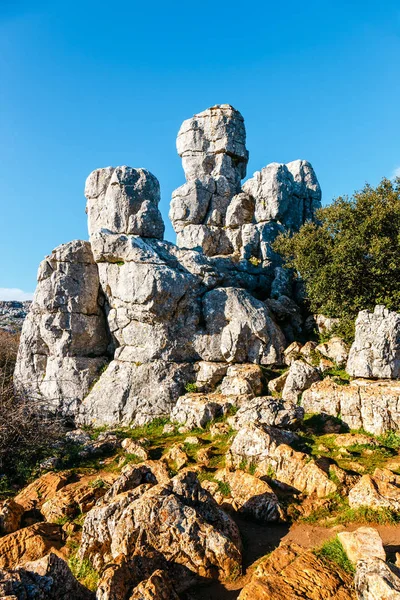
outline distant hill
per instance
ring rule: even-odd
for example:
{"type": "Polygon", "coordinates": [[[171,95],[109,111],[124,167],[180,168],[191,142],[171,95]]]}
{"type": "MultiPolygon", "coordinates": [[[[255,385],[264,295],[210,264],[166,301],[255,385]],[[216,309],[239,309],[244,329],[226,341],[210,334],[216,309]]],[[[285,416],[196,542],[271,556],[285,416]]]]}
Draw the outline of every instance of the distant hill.
{"type": "Polygon", "coordinates": [[[15,333],[20,332],[22,328],[23,322],[30,309],[32,301],[0,301],[0,329],[15,333]]]}

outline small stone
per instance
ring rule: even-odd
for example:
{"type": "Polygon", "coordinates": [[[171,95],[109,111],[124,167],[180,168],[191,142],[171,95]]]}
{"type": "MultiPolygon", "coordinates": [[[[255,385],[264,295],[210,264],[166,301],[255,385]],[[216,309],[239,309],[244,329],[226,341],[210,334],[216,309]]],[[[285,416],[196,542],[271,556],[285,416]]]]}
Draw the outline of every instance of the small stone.
{"type": "Polygon", "coordinates": [[[141,444],[131,438],[127,438],[122,441],[121,445],[125,452],[128,454],[136,455],[139,458],[143,460],[148,460],[148,454],[141,444]]]}
{"type": "Polygon", "coordinates": [[[195,445],[199,445],[201,443],[199,438],[195,436],[188,436],[184,441],[185,444],[195,445]]]}

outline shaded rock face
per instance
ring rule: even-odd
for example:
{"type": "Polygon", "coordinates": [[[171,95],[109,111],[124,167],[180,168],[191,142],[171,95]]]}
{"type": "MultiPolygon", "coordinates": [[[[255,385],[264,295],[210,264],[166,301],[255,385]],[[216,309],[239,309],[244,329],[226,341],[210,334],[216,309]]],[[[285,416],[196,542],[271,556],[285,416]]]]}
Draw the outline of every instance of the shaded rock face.
{"type": "Polygon", "coordinates": [[[0,591],[1,597],[23,600],[33,599],[42,600],[94,600],[96,595],[84,587],[75,579],[67,564],[62,558],[51,552],[50,554],[36,561],[27,563],[11,571],[6,571],[0,570],[0,591]]]}
{"type": "Polygon", "coordinates": [[[389,310],[379,304],[372,313],[365,310],[360,312],[356,321],[355,340],[350,350],[346,371],[353,377],[400,379],[400,314],[389,310]]]}
{"type": "MultiPolygon", "coordinates": [[[[171,205],[171,218],[178,234],[178,246],[163,240],[164,225],[159,211],[160,189],[156,177],[146,170],[125,166],[97,169],[90,174],[85,185],[90,242],[75,241],[59,247],[40,265],[37,288],[31,310],[24,324],[15,376],[17,388],[44,401],[53,409],[74,417],[82,424],[106,425],[144,423],[169,414],[189,383],[194,384],[205,364],[223,366],[214,368],[210,380],[201,381],[200,388],[213,392],[228,365],[247,363],[270,366],[281,364],[286,340],[277,318],[289,335],[301,330],[302,319],[299,309],[290,296],[294,288],[291,277],[278,268],[270,244],[279,232],[298,227],[318,206],[320,190],[311,166],[303,161],[267,167],[241,188],[248,158],[243,117],[229,105],[220,105],[207,110],[184,123],[178,135],[177,147],[183,162],[187,183],[174,193],[171,205]],[[271,292],[276,300],[267,304],[271,292]]],[[[224,383],[224,393],[260,393],[260,383],[231,373],[224,383]]]]}
{"type": "Polygon", "coordinates": [[[321,190],[311,165],[306,161],[297,160],[287,164],[272,163],[257,173],[241,187],[241,180],[245,177],[248,154],[245,146],[246,136],[243,118],[239,112],[229,105],[217,105],[185,121],[178,134],[177,149],[181,158],[187,182],[173,193],[171,205],[170,218],[177,233],[177,242],[180,247],[202,249],[207,256],[236,254],[245,259],[253,258],[265,267],[279,262],[270,245],[283,229],[297,230],[306,220],[313,220],[315,211],[321,206],[321,190]]]}

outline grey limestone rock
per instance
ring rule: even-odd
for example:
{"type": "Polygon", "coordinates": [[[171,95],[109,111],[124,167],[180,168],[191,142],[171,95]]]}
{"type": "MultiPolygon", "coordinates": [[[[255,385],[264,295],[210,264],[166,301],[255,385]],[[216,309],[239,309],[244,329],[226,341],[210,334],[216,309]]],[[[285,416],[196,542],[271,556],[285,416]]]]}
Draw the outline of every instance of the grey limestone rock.
{"type": "Polygon", "coordinates": [[[19,390],[30,395],[34,399],[45,402],[53,409],[68,413],[73,413],[90,388],[102,369],[108,363],[108,348],[110,341],[102,308],[103,300],[98,273],[89,242],[75,241],[58,247],[39,265],[38,284],[30,311],[23,326],[14,379],[19,390]]]}
{"type": "Polygon", "coordinates": [[[106,229],[118,233],[135,234],[143,237],[158,238],[162,239],[164,231],[164,224],[158,208],[160,197],[160,189],[158,181],[150,172],[144,169],[136,169],[124,166],[114,168],[110,167],[94,170],[86,180],[85,193],[87,200],[88,226],[90,235],[102,229],[106,229]]]}
{"type": "Polygon", "coordinates": [[[319,371],[314,367],[302,360],[296,360],[291,363],[286,381],[282,391],[282,399],[297,402],[299,395],[309,388],[312,384],[320,379],[319,371]]]}
{"type": "MultiPolygon", "coordinates": [[[[272,250],[272,241],[293,222],[312,217],[320,194],[318,183],[310,165],[303,161],[282,165],[270,165],[241,188],[248,160],[244,122],[240,113],[228,105],[217,105],[182,123],[176,146],[182,161],[187,182],[173,193],[170,216],[178,235],[178,246],[162,240],[164,227],[159,210],[160,188],[156,177],[146,170],[122,166],[97,169],[88,176],[85,187],[90,242],[75,241],[57,248],[40,266],[36,294],[23,329],[15,377],[17,388],[44,400],[53,408],[75,417],[78,423],[104,425],[144,423],[156,417],[169,415],[188,384],[198,382],[200,390],[213,391],[223,378],[229,364],[233,370],[259,372],[257,365],[282,365],[286,339],[276,321],[278,310],[294,323],[296,307],[291,304],[292,279],[281,269],[276,269],[279,259],[272,250]],[[275,299],[271,310],[266,302],[272,288],[275,299]],[[298,204],[301,208],[301,218],[291,213],[298,204]]],[[[261,377],[250,380],[230,373],[224,384],[226,394],[249,395],[261,393],[261,377]]]]}
{"type": "Polygon", "coordinates": [[[349,374],[354,377],[400,379],[400,314],[389,310],[383,306],[377,305],[373,313],[366,311],[360,311],[356,321],[355,339],[350,351],[346,369],[349,374]]]}

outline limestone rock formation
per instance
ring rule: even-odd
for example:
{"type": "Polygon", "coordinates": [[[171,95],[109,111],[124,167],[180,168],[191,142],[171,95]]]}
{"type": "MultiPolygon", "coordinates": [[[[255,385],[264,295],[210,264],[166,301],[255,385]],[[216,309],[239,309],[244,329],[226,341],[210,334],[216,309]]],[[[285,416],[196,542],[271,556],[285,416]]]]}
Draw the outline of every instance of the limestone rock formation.
{"type": "Polygon", "coordinates": [[[251,258],[256,262],[265,266],[277,265],[279,261],[270,246],[277,235],[286,228],[296,230],[307,220],[312,220],[316,211],[321,205],[321,191],[313,169],[307,161],[296,160],[286,165],[273,163],[258,172],[241,187],[241,180],[245,177],[248,154],[245,145],[245,131],[243,117],[231,105],[217,105],[184,122],[178,134],[177,145],[178,152],[181,157],[187,182],[173,193],[170,217],[177,235],[177,242],[180,247],[202,249],[207,256],[236,254],[247,260],[251,258]]]}
{"type": "Polygon", "coordinates": [[[104,297],[100,288],[98,269],[93,257],[90,242],[74,241],[58,247],[40,265],[38,275],[38,284],[29,313],[24,322],[15,373],[15,381],[19,390],[37,400],[45,400],[48,407],[70,414],[75,412],[80,402],[89,392],[92,383],[107,363],[107,352],[109,341],[103,308],[104,297]]]}
{"type": "Polygon", "coordinates": [[[346,370],[353,377],[400,379],[400,314],[389,310],[378,304],[373,313],[361,310],[356,321],[355,340],[351,348],[346,370]]]}
{"type": "Polygon", "coordinates": [[[314,383],[310,388],[303,393],[301,404],[306,413],[323,413],[338,417],[351,429],[362,429],[375,435],[381,435],[388,431],[398,431],[400,427],[400,383],[396,381],[374,381],[358,379],[351,381],[349,385],[343,386],[336,383],[330,378],[326,378],[322,381],[314,383]]]}
{"type": "Polygon", "coordinates": [[[352,508],[357,508],[363,506],[367,506],[375,509],[388,508],[394,511],[400,511],[400,477],[387,469],[381,469],[377,468],[372,475],[363,475],[349,493],[349,503],[352,508]]]}
{"type": "Polygon", "coordinates": [[[400,600],[400,578],[397,573],[400,572],[392,566],[388,565],[384,560],[372,557],[360,560],[357,566],[354,584],[358,600],[400,600]]]}
{"type": "Polygon", "coordinates": [[[228,578],[241,570],[241,544],[239,532],[235,524],[217,505],[210,495],[202,489],[194,472],[184,471],[168,482],[154,485],[141,483],[134,488],[119,494],[107,502],[98,505],[89,512],[85,520],[82,535],[81,558],[90,558],[97,569],[122,554],[130,560],[137,553],[146,553],[150,550],[157,552],[166,560],[185,567],[189,574],[209,578],[228,578]]]}
{"type": "Polygon", "coordinates": [[[371,527],[361,527],[352,532],[338,532],[338,538],[342,545],[349,560],[356,566],[359,560],[367,558],[378,558],[385,561],[387,559],[379,533],[371,527]]]}
{"type": "Polygon", "coordinates": [[[263,392],[260,365],[280,365],[285,344],[303,327],[303,315],[293,299],[295,292],[291,275],[280,267],[270,245],[280,231],[295,230],[306,220],[313,219],[320,202],[320,188],[311,166],[305,161],[295,161],[286,165],[269,165],[240,188],[248,160],[243,117],[229,105],[217,105],[182,123],[177,142],[187,182],[173,194],[170,216],[178,235],[177,246],[163,240],[164,226],[159,210],[160,190],[156,177],[147,170],[122,166],[97,169],[88,176],[85,187],[90,242],[76,241],[58,247],[40,266],[36,294],[23,328],[15,376],[16,388],[53,410],[75,418],[78,423],[87,425],[140,424],[169,415],[187,386],[199,383],[199,391],[213,392],[225,376],[222,393],[254,395],[263,392]]]}

